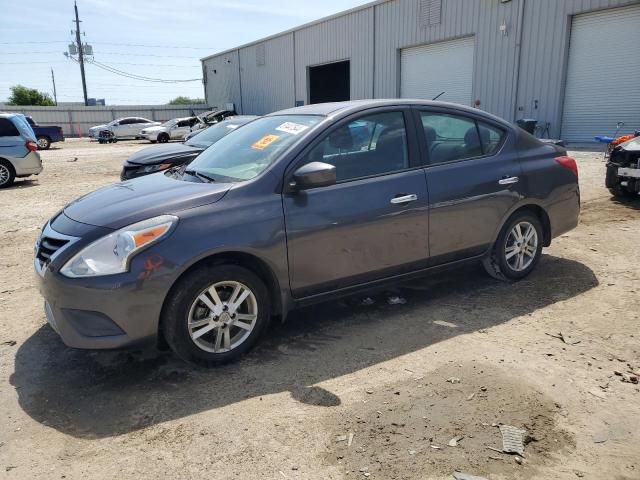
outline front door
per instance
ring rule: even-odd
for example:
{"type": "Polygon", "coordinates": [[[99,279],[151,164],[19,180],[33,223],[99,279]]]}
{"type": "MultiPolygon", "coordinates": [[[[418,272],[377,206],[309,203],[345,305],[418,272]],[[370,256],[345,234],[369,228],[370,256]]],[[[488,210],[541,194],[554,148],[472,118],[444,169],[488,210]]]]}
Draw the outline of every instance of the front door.
{"type": "Polygon", "coordinates": [[[294,297],[299,298],[334,290],[419,268],[426,265],[428,254],[428,213],[427,190],[424,171],[419,165],[417,146],[412,129],[406,127],[412,121],[410,111],[382,109],[370,114],[343,121],[311,147],[294,168],[310,162],[321,161],[335,166],[338,181],[335,185],[284,195],[283,200],[286,225],[290,281],[294,297]]]}
{"type": "Polygon", "coordinates": [[[514,149],[503,148],[508,140],[506,131],[501,127],[471,116],[438,110],[420,110],[416,115],[423,149],[430,162],[426,169],[430,209],[430,252],[432,264],[439,264],[480,255],[487,250],[495,239],[496,231],[509,211],[521,198],[521,168],[514,149]]]}

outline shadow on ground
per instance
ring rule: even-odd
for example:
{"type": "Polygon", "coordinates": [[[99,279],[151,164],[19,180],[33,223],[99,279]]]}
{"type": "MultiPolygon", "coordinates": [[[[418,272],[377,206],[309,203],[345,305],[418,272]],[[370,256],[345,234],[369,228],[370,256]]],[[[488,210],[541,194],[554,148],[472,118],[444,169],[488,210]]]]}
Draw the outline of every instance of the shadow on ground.
{"type": "Polygon", "coordinates": [[[238,363],[213,370],[195,370],[168,353],[144,352],[87,352],[66,348],[48,326],[41,327],[17,351],[14,372],[10,379],[17,392],[20,406],[36,421],[70,435],[87,438],[116,436],[152,425],[224,406],[250,398],[287,391],[298,401],[328,407],[341,404],[338,396],[314,385],[430,346],[453,337],[498,325],[552,304],[577,296],[597,286],[598,282],[593,272],[582,263],[545,255],[536,272],[525,281],[511,285],[492,281],[475,265],[404,284],[395,291],[373,295],[374,305],[364,306],[359,297],[317,306],[292,313],[287,324],[274,324],[258,348],[238,363]],[[399,295],[407,300],[406,305],[388,305],[389,295],[399,295]]]}

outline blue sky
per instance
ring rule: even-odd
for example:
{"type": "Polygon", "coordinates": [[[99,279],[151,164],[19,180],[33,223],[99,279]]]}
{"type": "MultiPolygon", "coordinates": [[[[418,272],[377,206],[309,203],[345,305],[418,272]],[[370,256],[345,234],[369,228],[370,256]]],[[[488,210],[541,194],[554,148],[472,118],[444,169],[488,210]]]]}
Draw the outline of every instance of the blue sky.
{"type": "MultiPolygon", "coordinates": [[[[289,0],[157,0],[150,2],[131,0],[78,0],[82,30],[87,35],[82,38],[93,46],[95,60],[123,71],[148,77],[168,79],[201,78],[200,58],[236,46],[366,3],[370,0],[333,0],[311,1],[289,0]]],[[[54,69],[59,102],[83,101],[79,66],[62,56],[72,38],[73,0],[0,0],[0,102],[6,101],[12,85],[20,84],[52,93],[50,68],[54,69]]],[[[162,84],[133,80],[104,71],[93,65],[86,65],[88,97],[105,98],[108,104],[152,104],[163,103],[179,95],[204,97],[202,82],[179,84],[162,84]]]]}

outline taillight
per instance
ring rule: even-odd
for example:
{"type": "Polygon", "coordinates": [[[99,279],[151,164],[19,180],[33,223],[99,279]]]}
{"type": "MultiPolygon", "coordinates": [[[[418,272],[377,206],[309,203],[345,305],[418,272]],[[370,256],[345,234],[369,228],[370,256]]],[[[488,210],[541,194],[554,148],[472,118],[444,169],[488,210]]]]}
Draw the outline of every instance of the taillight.
{"type": "Polygon", "coordinates": [[[30,151],[34,152],[38,150],[38,146],[35,142],[29,141],[26,142],[26,146],[30,151]]]}
{"type": "Polygon", "coordinates": [[[579,174],[578,167],[576,162],[573,158],[566,156],[560,156],[562,157],[557,157],[556,156],[555,161],[562,166],[569,169],[575,174],[576,178],[580,177],[579,176],[579,174]]]}

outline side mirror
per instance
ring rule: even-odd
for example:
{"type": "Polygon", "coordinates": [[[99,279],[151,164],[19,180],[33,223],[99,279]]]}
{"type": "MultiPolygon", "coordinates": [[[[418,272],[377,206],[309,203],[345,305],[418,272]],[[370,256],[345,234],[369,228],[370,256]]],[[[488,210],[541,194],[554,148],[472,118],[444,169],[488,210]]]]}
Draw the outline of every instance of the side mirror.
{"type": "Polygon", "coordinates": [[[336,184],[337,179],[335,166],[321,162],[312,162],[299,168],[293,175],[288,185],[290,192],[321,187],[330,186],[336,184]]]}

